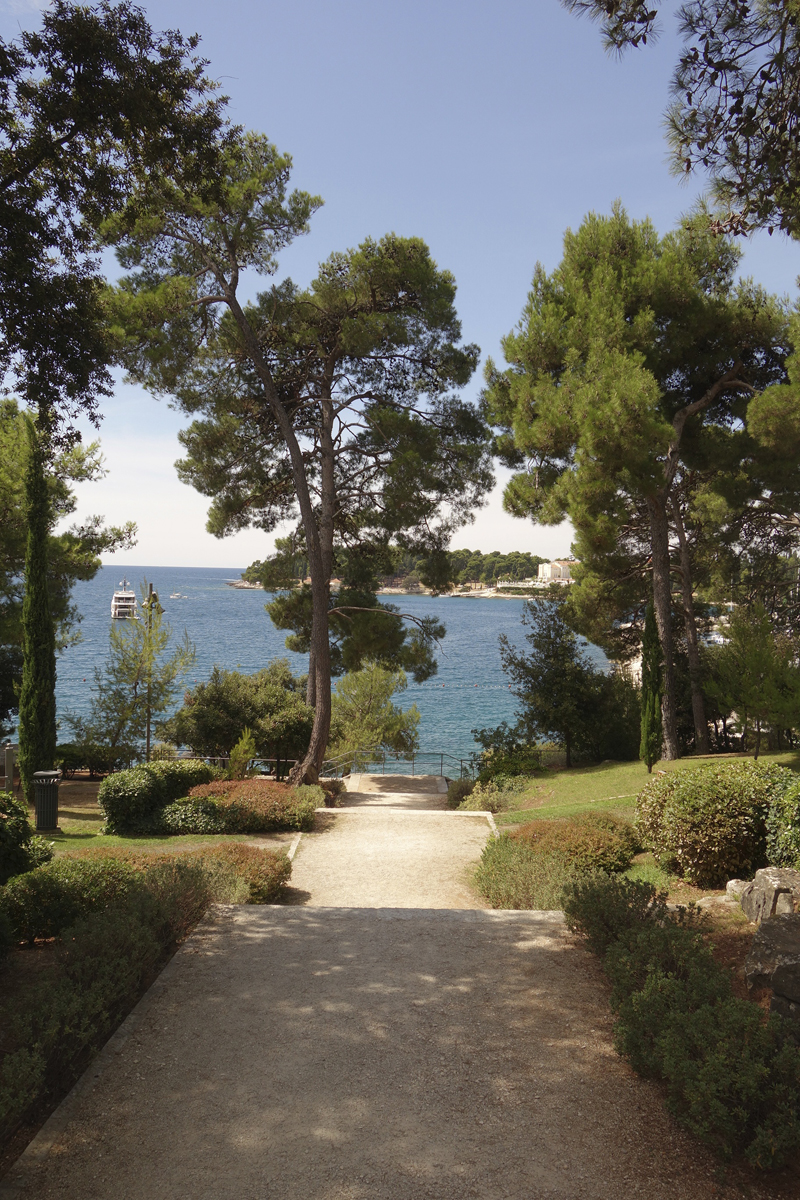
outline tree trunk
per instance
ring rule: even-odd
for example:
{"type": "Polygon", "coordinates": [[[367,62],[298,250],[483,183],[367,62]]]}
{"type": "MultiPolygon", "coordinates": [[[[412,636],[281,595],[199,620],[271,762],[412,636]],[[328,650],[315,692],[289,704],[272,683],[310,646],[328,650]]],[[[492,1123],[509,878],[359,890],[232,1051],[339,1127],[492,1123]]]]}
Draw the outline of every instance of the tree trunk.
{"type": "Polygon", "coordinates": [[[662,499],[658,496],[647,499],[651,528],[653,599],[663,659],[663,691],[661,705],[665,755],[666,760],[676,760],[679,756],[677,733],[674,657],[674,649],[671,618],[671,594],[668,526],[666,510],[662,499]]]}
{"type": "Polygon", "coordinates": [[[710,753],[707,722],[702,687],[702,671],[699,652],[696,621],[693,603],[691,565],[691,559],[678,499],[673,496],[672,509],[679,542],[681,570],[681,587],[687,643],[687,651],[691,692],[696,752],[703,754],[710,753]]]}

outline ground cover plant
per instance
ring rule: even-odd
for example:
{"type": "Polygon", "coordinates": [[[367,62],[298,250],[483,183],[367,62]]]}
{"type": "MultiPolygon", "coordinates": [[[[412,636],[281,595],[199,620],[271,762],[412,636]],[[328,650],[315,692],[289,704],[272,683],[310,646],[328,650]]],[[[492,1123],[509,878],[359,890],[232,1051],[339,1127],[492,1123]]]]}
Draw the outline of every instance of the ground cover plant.
{"type": "Polygon", "coordinates": [[[649,884],[597,874],[567,883],[563,904],[569,927],[583,936],[594,953],[600,954],[612,986],[611,1003],[615,1013],[615,1045],[639,1073],[659,1080],[665,1085],[667,1105],[680,1124],[727,1159],[742,1150],[750,1163],[761,1169],[780,1166],[800,1148],[800,1049],[790,1035],[789,1023],[732,994],[730,973],[718,965],[704,941],[700,919],[685,910],[668,912],[665,895],[649,884]]]}
{"type": "Polygon", "coordinates": [[[211,781],[221,774],[219,770],[200,760],[179,760],[150,763],[115,773],[103,781],[98,792],[98,803],[105,816],[107,833],[125,834],[154,832],[158,827],[160,810],[173,801],[187,795],[191,787],[211,781]]]}

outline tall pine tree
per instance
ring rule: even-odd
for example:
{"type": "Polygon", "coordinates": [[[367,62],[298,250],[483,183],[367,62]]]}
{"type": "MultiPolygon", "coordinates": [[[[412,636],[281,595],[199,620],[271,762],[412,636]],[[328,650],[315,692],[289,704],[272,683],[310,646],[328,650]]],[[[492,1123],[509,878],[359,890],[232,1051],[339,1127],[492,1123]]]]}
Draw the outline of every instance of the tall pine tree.
{"type": "Polygon", "coordinates": [[[25,597],[23,607],[23,668],[19,710],[19,761],[21,778],[28,801],[33,801],[33,772],[53,768],[56,748],[56,719],[55,686],[56,679],[55,628],[51,612],[47,573],[47,550],[49,527],[49,508],[43,439],[33,420],[28,418],[29,453],[26,476],[26,496],[28,529],[25,564],[25,597]]]}
{"type": "Polygon", "coordinates": [[[661,708],[662,680],[662,667],[661,650],[653,602],[647,605],[643,635],[642,650],[641,727],[640,758],[647,765],[648,773],[652,772],[652,766],[660,760],[663,736],[661,708]]]}

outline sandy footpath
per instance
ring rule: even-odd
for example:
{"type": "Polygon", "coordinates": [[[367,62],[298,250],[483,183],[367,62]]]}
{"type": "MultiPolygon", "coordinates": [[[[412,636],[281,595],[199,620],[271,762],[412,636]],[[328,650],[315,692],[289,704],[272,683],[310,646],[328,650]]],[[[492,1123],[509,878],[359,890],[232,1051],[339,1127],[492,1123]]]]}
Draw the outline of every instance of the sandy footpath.
{"type": "Polygon", "coordinates": [[[637,1196],[654,1200],[697,1200],[740,1193],[715,1190],[713,1163],[672,1128],[650,1086],[633,1075],[611,1050],[607,1006],[596,962],[566,939],[560,917],[550,914],[247,907],[224,910],[215,923],[194,935],[179,953],[161,991],[144,999],[131,1034],[80,1098],[75,1116],[19,1195],[50,1200],[459,1200],[590,1200],[637,1196]]]}
{"type": "Polygon", "coordinates": [[[747,1183],[734,1174],[723,1184],[718,1162],[681,1133],[666,1114],[660,1090],[635,1076],[613,1051],[607,985],[597,961],[569,936],[560,913],[482,911],[468,880],[491,829],[485,816],[445,812],[435,776],[397,793],[363,776],[349,798],[377,796],[379,802],[319,813],[318,831],[303,838],[293,864],[291,903],[286,906],[223,906],[190,937],[0,1188],[0,1200],[613,1200],[767,1200],[794,1194],[771,1179],[747,1183]]]}

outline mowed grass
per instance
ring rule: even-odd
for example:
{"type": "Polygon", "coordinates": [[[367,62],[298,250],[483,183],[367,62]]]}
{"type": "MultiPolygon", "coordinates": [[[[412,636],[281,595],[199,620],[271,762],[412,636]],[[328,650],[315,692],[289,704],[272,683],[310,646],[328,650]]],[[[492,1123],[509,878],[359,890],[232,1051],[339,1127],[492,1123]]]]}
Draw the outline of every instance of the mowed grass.
{"type": "MultiPolygon", "coordinates": [[[[545,770],[535,774],[525,792],[521,794],[514,810],[496,815],[495,820],[498,826],[515,825],[535,819],[572,816],[585,811],[607,812],[622,819],[632,819],[637,795],[648,780],[647,768],[640,762],[606,762],[596,765],[566,769],[545,770]]],[[[708,762],[725,760],[718,756],[684,758],[673,762],[662,761],[654,767],[654,772],[692,769],[708,762]]],[[[763,754],[758,761],[778,763],[800,772],[800,753],[763,754]]],[[[728,760],[745,756],[727,756],[728,760]]]]}

